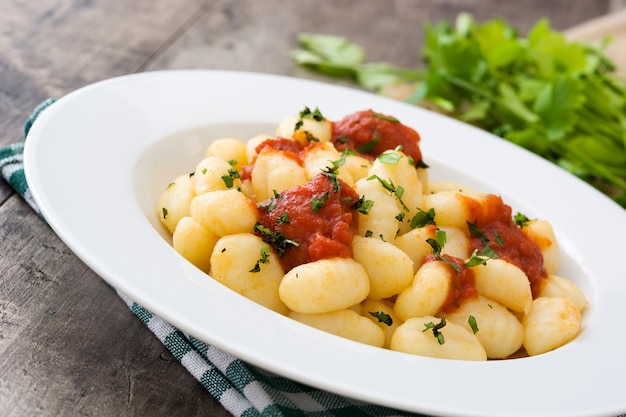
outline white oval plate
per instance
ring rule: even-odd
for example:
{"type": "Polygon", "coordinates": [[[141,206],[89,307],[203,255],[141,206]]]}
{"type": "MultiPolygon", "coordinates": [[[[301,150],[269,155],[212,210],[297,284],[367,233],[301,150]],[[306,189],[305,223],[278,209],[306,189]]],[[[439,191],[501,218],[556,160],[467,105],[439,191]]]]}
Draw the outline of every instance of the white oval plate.
{"type": "Polygon", "coordinates": [[[113,286],[176,327],[257,366],[298,381],[356,399],[415,412],[454,416],[608,416],[626,412],[626,280],[623,258],[626,212],[600,193],[560,169],[523,150],[482,131],[440,115],[362,91],[278,76],[220,71],[171,71],[129,75],[97,83],[65,96],[42,114],[31,129],[25,151],[25,170],[34,198],[51,226],[77,256],[113,286]],[[582,332],[574,341],[553,352],[530,358],[480,363],[427,358],[383,350],[336,337],[298,323],[255,304],[215,282],[181,258],[171,249],[155,212],[156,201],[162,190],[175,176],[192,170],[212,138],[231,135],[245,140],[259,133],[273,134],[275,126],[286,116],[300,112],[305,106],[318,107],[329,120],[337,120],[355,111],[370,108],[393,116],[416,129],[422,136],[422,149],[432,177],[462,182],[478,190],[500,194],[515,211],[552,222],[564,254],[560,274],[574,280],[584,291],[591,305],[584,315],[582,332]]]}

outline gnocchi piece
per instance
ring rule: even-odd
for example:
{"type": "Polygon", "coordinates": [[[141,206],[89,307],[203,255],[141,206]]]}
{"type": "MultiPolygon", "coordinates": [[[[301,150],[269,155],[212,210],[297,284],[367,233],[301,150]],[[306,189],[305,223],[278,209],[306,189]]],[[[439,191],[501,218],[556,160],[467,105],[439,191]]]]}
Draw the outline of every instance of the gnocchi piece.
{"type": "Polygon", "coordinates": [[[550,223],[544,220],[531,220],[521,229],[528,238],[539,246],[543,256],[544,263],[543,265],[547,272],[553,274],[558,270],[560,263],[560,250],[554,232],[550,223]]]}
{"type": "Polygon", "coordinates": [[[348,308],[363,301],[367,296],[370,290],[369,278],[362,266],[351,258],[330,258],[302,264],[290,270],[284,277],[279,287],[279,294],[282,301],[292,310],[296,312],[309,314],[322,313],[348,308]]]}
{"type": "Polygon", "coordinates": [[[484,265],[479,265],[474,268],[475,286],[479,294],[496,301],[502,304],[506,307],[516,312],[528,312],[532,302],[532,293],[529,280],[524,272],[518,267],[501,259],[491,259],[484,265]]]}
{"type": "Polygon", "coordinates": [[[431,188],[429,181],[429,172],[427,168],[419,167],[417,169],[417,174],[421,184],[422,184],[422,193],[425,195],[430,194],[432,193],[431,188]]]}
{"type": "MultiPolygon", "coordinates": [[[[425,241],[430,238],[435,238],[437,226],[424,226],[426,227],[417,228],[410,231],[399,236],[395,239],[394,244],[408,255],[413,262],[415,273],[419,267],[425,256],[432,252],[432,247],[425,241]]],[[[469,257],[469,240],[466,234],[462,230],[452,227],[440,227],[438,228],[446,233],[447,241],[441,252],[442,253],[462,259],[469,257]]]]}
{"type": "Polygon", "coordinates": [[[248,163],[252,162],[256,159],[257,155],[257,147],[261,144],[267,140],[273,139],[272,137],[266,134],[260,134],[248,140],[246,144],[246,155],[248,163]]]}
{"type": "Polygon", "coordinates": [[[354,181],[351,184],[363,178],[367,178],[369,175],[369,171],[372,165],[371,161],[357,155],[350,154],[346,155],[344,166],[354,181]]]}
{"type": "Polygon", "coordinates": [[[389,349],[392,335],[402,322],[402,320],[393,312],[393,303],[388,300],[377,300],[365,299],[360,306],[360,314],[366,317],[375,323],[383,330],[385,337],[384,347],[389,349]],[[376,316],[381,313],[388,316],[389,316],[390,322],[386,323],[376,316]]]}
{"type": "Polygon", "coordinates": [[[524,329],[517,317],[501,304],[482,296],[466,299],[456,311],[446,313],[446,319],[464,327],[475,334],[484,348],[489,359],[504,359],[518,351],[522,346],[524,338],[524,329]]]}
{"type": "Polygon", "coordinates": [[[305,184],[307,180],[304,168],[295,160],[287,156],[285,152],[271,149],[265,149],[258,155],[252,170],[251,179],[252,185],[257,201],[264,201],[272,197],[275,191],[279,193],[284,190],[296,186],[305,184]]]}
{"type": "Polygon", "coordinates": [[[438,226],[446,226],[455,227],[464,230],[467,226],[467,222],[475,220],[470,218],[471,214],[467,202],[468,199],[473,199],[479,201],[483,199],[482,195],[466,191],[448,191],[447,190],[428,194],[423,196],[421,208],[425,211],[432,208],[436,211],[435,220],[438,226]]]}
{"type": "Polygon", "coordinates": [[[532,307],[528,313],[522,319],[525,334],[523,344],[528,354],[532,356],[547,352],[555,349],[573,340],[579,332],[581,328],[581,316],[577,307],[564,297],[538,297],[532,303],[532,307]]]}
{"type": "Polygon", "coordinates": [[[249,232],[253,231],[254,226],[258,219],[257,209],[255,203],[240,192],[233,189],[209,192],[195,197],[192,201],[190,207],[190,213],[192,217],[216,235],[221,237],[231,234],[249,232]]]}
{"type": "Polygon", "coordinates": [[[240,233],[222,237],[217,241],[210,258],[211,267],[210,274],[213,278],[227,287],[248,298],[260,304],[281,314],[286,314],[289,310],[279,297],[278,289],[284,275],[284,272],[278,257],[260,237],[249,233],[240,233]]]}
{"type": "Polygon", "coordinates": [[[368,200],[374,201],[374,204],[367,214],[358,213],[359,223],[358,235],[365,236],[370,235],[374,237],[384,239],[385,241],[393,243],[398,232],[399,228],[399,222],[396,216],[402,211],[396,199],[376,181],[364,178],[357,181],[354,186],[355,191],[360,195],[364,196],[368,200]]]}
{"type": "Polygon", "coordinates": [[[430,193],[437,193],[446,191],[449,192],[462,192],[464,191],[473,193],[473,191],[469,188],[463,184],[456,182],[444,180],[438,181],[433,181],[429,183],[430,193]]]}
{"type": "MultiPolygon", "coordinates": [[[[310,180],[321,172],[333,167],[332,161],[339,161],[342,156],[340,152],[335,149],[331,142],[319,142],[312,144],[303,150],[303,160],[306,177],[310,180]]],[[[338,168],[338,178],[351,185],[355,182],[346,167],[343,165],[338,168]]]]}
{"type": "Polygon", "coordinates": [[[411,318],[400,325],[393,334],[390,344],[390,350],[431,357],[450,359],[483,361],[487,359],[486,353],[477,336],[463,327],[451,322],[446,322],[445,326],[438,330],[443,336],[444,344],[440,343],[430,326],[441,323],[441,319],[433,316],[411,318]]]}
{"type": "Polygon", "coordinates": [[[184,217],[189,216],[189,210],[191,202],[195,195],[193,188],[192,182],[189,175],[182,175],[177,177],[174,181],[170,183],[160,196],[157,204],[158,212],[158,217],[161,222],[167,229],[171,233],[173,233],[179,221],[184,217]]]}
{"type": "Polygon", "coordinates": [[[451,284],[450,271],[446,264],[441,261],[426,262],[420,267],[415,275],[411,285],[398,294],[394,307],[394,311],[399,318],[404,321],[414,317],[430,316],[439,312],[447,299],[451,284]]]}
{"type": "Polygon", "coordinates": [[[293,115],[281,121],[276,130],[276,136],[286,138],[293,138],[305,146],[312,142],[330,142],[332,134],[332,127],[330,122],[326,120],[316,120],[312,117],[293,115]],[[302,125],[297,128],[295,128],[299,122],[302,125]]]}
{"type": "Polygon", "coordinates": [[[302,323],[326,332],[358,342],[377,347],[384,347],[385,336],[383,330],[367,318],[350,309],[344,309],[325,313],[309,314],[294,312],[289,312],[288,317],[302,323]]]}
{"type": "Polygon", "coordinates": [[[247,150],[246,144],[238,139],[230,137],[225,138],[221,138],[214,141],[209,145],[204,156],[214,156],[219,157],[228,163],[234,168],[240,172],[247,163],[248,165],[247,150]]]}
{"type": "Polygon", "coordinates": [[[216,156],[208,156],[203,159],[196,167],[192,180],[194,191],[197,196],[211,191],[222,190],[239,187],[241,184],[238,174],[234,175],[236,171],[230,164],[221,158],[216,156]]]}
{"type": "Polygon", "coordinates": [[[564,297],[574,304],[581,312],[587,307],[588,303],[582,290],[572,281],[557,275],[550,274],[543,280],[538,297],[564,297]]]}
{"type": "Polygon", "coordinates": [[[172,245],[175,250],[186,259],[205,273],[208,273],[210,269],[210,260],[213,249],[218,239],[218,237],[201,224],[191,217],[183,217],[178,223],[172,237],[172,245]]]}
{"type": "Polygon", "coordinates": [[[368,298],[376,300],[390,297],[397,294],[405,288],[410,285],[413,279],[413,264],[409,256],[392,244],[377,238],[369,238],[358,236],[354,236],[352,246],[354,260],[363,266],[369,278],[370,286],[370,290],[368,298]]]}
{"type": "Polygon", "coordinates": [[[369,173],[393,184],[396,190],[400,189],[408,192],[394,193],[400,204],[401,208],[405,211],[404,221],[400,223],[400,229],[401,233],[406,232],[410,229],[410,221],[416,213],[421,204],[422,196],[422,185],[418,177],[417,171],[409,159],[404,153],[393,150],[388,150],[375,159],[369,173]]]}

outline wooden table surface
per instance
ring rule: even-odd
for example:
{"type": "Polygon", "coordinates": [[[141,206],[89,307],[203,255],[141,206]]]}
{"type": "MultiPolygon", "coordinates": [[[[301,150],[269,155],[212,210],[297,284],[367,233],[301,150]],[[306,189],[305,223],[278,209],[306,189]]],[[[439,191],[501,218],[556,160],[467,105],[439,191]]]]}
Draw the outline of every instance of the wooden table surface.
{"type": "MultiPolygon", "coordinates": [[[[277,0],[145,0],[123,1],[95,0],[41,0],[34,2],[3,0],[0,4],[0,147],[21,139],[24,120],[38,103],[49,97],[59,97],[87,84],[122,74],[161,69],[203,68],[245,70],[310,78],[320,78],[294,66],[288,53],[296,47],[296,36],[302,32],[342,34],[366,47],[371,60],[382,60],[405,66],[418,66],[423,23],[451,20],[461,11],[471,12],[480,21],[500,15],[525,32],[541,17],[549,18],[554,28],[562,30],[614,11],[621,3],[614,0],[530,0],[522,1],[472,0],[321,0],[313,2],[277,0]]],[[[224,416],[229,415],[174,358],[104,282],[84,265],[7,184],[0,180],[0,416],[135,416],[224,416]]]]}

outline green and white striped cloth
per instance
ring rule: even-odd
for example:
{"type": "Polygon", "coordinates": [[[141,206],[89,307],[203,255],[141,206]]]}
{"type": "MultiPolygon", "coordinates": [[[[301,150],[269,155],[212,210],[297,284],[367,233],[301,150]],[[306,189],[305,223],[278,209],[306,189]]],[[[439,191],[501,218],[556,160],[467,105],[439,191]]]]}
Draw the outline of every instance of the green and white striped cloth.
{"type": "MultiPolygon", "coordinates": [[[[235,416],[249,417],[258,416],[294,417],[339,417],[343,416],[358,417],[376,416],[385,417],[418,415],[356,401],[328,392],[316,389],[264,371],[256,368],[191,336],[185,334],[122,294],[117,292],[130,309],[155,335],[173,355],[225,409],[235,416]]],[[[24,175],[23,164],[23,142],[21,141],[0,149],[0,169],[2,176],[24,199],[39,215],[43,217],[31,195],[24,175]]],[[[37,116],[49,106],[54,103],[54,99],[49,99],[39,105],[25,123],[25,138],[37,116]]]]}

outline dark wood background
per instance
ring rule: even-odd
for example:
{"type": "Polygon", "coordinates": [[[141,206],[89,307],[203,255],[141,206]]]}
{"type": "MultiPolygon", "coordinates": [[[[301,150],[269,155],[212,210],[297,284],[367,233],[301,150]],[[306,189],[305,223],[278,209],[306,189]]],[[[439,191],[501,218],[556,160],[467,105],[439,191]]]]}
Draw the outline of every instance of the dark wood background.
{"type": "MultiPolygon", "coordinates": [[[[203,68],[246,70],[311,78],[321,78],[293,66],[289,54],[296,46],[296,36],[302,32],[342,34],[365,47],[371,60],[382,60],[405,66],[419,66],[423,23],[451,20],[461,11],[471,12],[479,21],[501,16],[525,32],[541,17],[549,18],[553,27],[562,31],[621,7],[621,2],[606,0],[329,0],[307,1],[267,0],[145,0],[123,1],[95,0],[41,0],[34,2],[3,0],[0,4],[0,146],[21,140],[23,123],[34,107],[47,97],[60,97],[77,88],[110,77],[135,72],[162,69],[203,68]]],[[[104,282],[73,255],[61,241],[6,183],[0,181],[0,416],[134,416],[224,416],[229,415],[166,350],[104,282]]]]}

